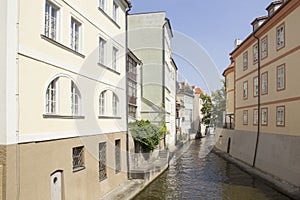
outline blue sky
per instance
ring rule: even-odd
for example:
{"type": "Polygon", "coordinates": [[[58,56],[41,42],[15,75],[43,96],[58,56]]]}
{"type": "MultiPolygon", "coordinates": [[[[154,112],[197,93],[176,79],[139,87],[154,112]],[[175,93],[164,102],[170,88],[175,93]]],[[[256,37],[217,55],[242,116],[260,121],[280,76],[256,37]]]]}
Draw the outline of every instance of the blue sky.
{"type": "MultiPolygon", "coordinates": [[[[230,63],[229,58],[229,54],[233,49],[234,40],[238,38],[240,39],[244,39],[252,32],[251,22],[257,17],[268,14],[265,8],[273,1],[267,0],[211,0],[207,1],[201,0],[131,0],[132,6],[131,14],[136,13],[147,12],[166,11],[167,15],[171,22],[172,30],[186,35],[194,40],[204,49],[215,64],[219,71],[219,76],[230,63]]],[[[206,87],[204,79],[208,79],[205,71],[202,71],[202,76],[196,75],[193,71],[188,62],[175,56],[175,60],[178,66],[179,70],[178,72],[180,76],[186,78],[190,84],[196,85],[202,88],[206,87]]],[[[212,66],[207,66],[207,70],[208,72],[212,66]]],[[[208,65],[204,61],[203,65],[208,65]]]]}

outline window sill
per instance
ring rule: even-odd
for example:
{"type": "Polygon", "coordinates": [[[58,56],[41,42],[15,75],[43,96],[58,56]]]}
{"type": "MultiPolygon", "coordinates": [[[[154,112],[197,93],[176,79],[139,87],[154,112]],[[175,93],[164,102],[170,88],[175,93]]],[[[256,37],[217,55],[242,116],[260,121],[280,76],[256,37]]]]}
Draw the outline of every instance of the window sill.
{"type": "Polygon", "coordinates": [[[82,54],[62,44],[42,34],[41,33],[41,38],[53,44],[66,50],[74,54],[83,58],[85,58],[85,55],[82,54]]]}
{"type": "Polygon", "coordinates": [[[121,117],[115,116],[106,116],[100,115],[102,116],[98,116],[98,119],[121,119],[121,117]]]}
{"type": "Polygon", "coordinates": [[[50,114],[43,114],[43,118],[50,118],[65,119],[83,119],[86,117],[82,116],[66,115],[50,114]]]}
{"type": "Polygon", "coordinates": [[[120,75],[120,72],[117,71],[108,67],[103,64],[99,63],[97,63],[98,65],[99,66],[104,68],[118,75],[120,75]]]}
{"type": "Polygon", "coordinates": [[[109,16],[102,8],[98,7],[98,10],[108,18],[118,29],[120,29],[120,25],[109,16]]]}
{"type": "Polygon", "coordinates": [[[73,173],[81,171],[85,169],[85,166],[83,166],[79,167],[73,168],[73,173]]]}

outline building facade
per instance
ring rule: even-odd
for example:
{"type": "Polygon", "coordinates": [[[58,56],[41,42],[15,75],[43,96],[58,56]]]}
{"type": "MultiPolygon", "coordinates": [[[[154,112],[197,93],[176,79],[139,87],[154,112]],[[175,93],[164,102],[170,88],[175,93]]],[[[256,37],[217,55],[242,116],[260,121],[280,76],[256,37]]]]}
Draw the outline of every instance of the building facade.
{"type": "Polygon", "coordinates": [[[126,49],[125,40],[126,11],[130,5],[124,0],[110,0],[85,2],[70,0],[23,1],[11,0],[5,0],[1,6],[0,24],[3,28],[0,32],[1,91],[3,91],[0,99],[1,111],[0,123],[1,131],[0,196],[5,199],[96,199],[107,193],[127,179],[126,134],[127,127],[126,120],[126,58],[125,53],[126,49]]]}
{"type": "Polygon", "coordinates": [[[177,68],[172,58],[172,51],[170,41],[173,36],[171,26],[165,12],[158,12],[156,13],[150,13],[132,14],[128,16],[128,20],[129,30],[128,35],[129,39],[129,47],[134,54],[143,62],[141,73],[141,119],[148,120],[160,126],[165,125],[167,127],[169,134],[166,134],[165,141],[165,146],[175,146],[175,108],[176,104],[175,100],[176,96],[176,78],[177,68]]]}
{"type": "Polygon", "coordinates": [[[272,3],[267,7],[268,15],[264,17],[259,17],[252,22],[253,28],[253,32],[230,54],[233,60],[235,65],[233,69],[229,68],[223,73],[226,77],[227,89],[227,112],[231,112],[232,106],[232,101],[234,102],[235,128],[234,132],[231,136],[231,148],[227,150],[233,156],[263,171],[279,178],[299,187],[300,185],[300,174],[299,170],[300,166],[300,151],[299,147],[300,139],[300,126],[298,122],[300,110],[300,91],[298,85],[298,66],[300,54],[300,39],[298,36],[300,33],[300,29],[297,22],[300,16],[300,2],[296,0],[289,0],[285,1],[277,1],[272,3]],[[232,83],[234,83],[234,96],[232,93],[232,83]]]}

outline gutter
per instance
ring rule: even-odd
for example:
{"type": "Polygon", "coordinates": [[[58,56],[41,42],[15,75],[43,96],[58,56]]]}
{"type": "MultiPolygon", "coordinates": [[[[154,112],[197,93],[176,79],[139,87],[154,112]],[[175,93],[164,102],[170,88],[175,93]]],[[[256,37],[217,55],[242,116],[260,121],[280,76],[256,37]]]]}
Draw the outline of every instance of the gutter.
{"type": "Polygon", "coordinates": [[[261,93],[260,89],[261,91],[260,72],[261,65],[260,58],[260,39],[254,34],[257,32],[254,32],[253,35],[256,40],[257,38],[258,52],[258,61],[257,65],[258,71],[258,100],[257,98],[258,117],[257,131],[255,147],[254,156],[253,160],[252,167],[255,167],[257,154],[259,140],[260,132],[260,117],[261,97],[260,93],[261,93]]]}

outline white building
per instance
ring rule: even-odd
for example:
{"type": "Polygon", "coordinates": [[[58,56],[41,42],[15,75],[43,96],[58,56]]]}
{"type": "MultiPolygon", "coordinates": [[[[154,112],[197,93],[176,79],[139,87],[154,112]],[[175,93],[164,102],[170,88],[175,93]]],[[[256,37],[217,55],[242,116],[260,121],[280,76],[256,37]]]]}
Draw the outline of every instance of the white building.
{"type": "Polygon", "coordinates": [[[0,164],[0,199],[96,199],[102,196],[127,179],[126,131],[127,127],[126,120],[126,85],[125,81],[126,65],[125,51],[126,9],[130,6],[126,0],[81,1],[71,0],[29,0],[25,1],[13,0],[5,0],[1,2],[0,14],[0,64],[0,88],[1,92],[0,103],[1,110],[0,117],[0,153],[1,157],[0,164]]]}

